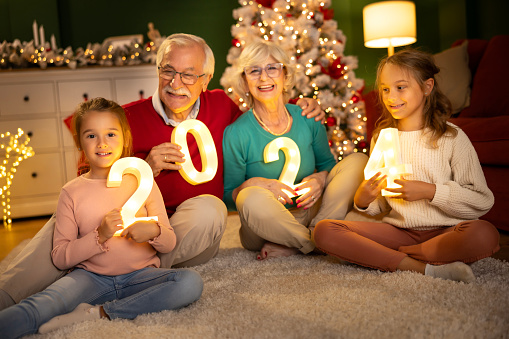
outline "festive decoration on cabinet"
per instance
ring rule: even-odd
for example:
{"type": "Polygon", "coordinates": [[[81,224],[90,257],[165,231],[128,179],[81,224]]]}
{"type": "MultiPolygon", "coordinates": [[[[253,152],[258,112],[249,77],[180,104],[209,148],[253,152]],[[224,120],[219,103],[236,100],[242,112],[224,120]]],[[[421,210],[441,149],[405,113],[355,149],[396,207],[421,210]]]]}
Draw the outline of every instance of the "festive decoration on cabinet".
{"type": "Polygon", "coordinates": [[[90,65],[111,66],[117,66],[134,65],[146,63],[155,64],[157,48],[166,37],[161,37],[158,31],[154,29],[153,23],[149,23],[148,37],[154,39],[145,44],[141,43],[135,36],[127,37],[124,44],[114,44],[111,39],[105,39],[103,43],[88,43],[85,49],[80,47],[73,51],[71,47],[63,48],[57,47],[55,36],[51,35],[49,43],[45,38],[44,27],[40,26],[34,20],[33,27],[34,39],[28,42],[17,39],[12,42],[3,41],[0,45],[0,69],[4,69],[38,67],[42,69],[65,66],[73,69],[77,67],[90,65]]]}
{"type": "Polygon", "coordinates": [[[3,225],[8,228],[10,228],[12,221],[11,217],[10,194],[10,190],[17,168],[23,160],[33,156],[35,154],[32,147],[26,145],[30,142],[30,138],[25,133],[25,141],[21,143],[20,139],[25,132],[19,127],[16,134],[12,134],[8,132],[0,134],[0,156],[4,158],[0,167],[0,200],[3,217],[3,225]],[[5,139],[8,142],[4,142],[5,139]]]}
{"type": "MultiPolygon", "coordinates": [[[[276,42],[290,55],[298,70],[297,81],[291,97],[311,97],[317,99],[327,114],[327,129],[332,153],[340,160],[345,156],[353,152],[367,152],[364,103],[361,97],[364,81],[355,77],[354,71],[357,67],[357,57],[343,55],[346,38],[333,19],[333,9],[329,9],[332,0],[238,0],[242,7],[233,10],[233,18],[238,21],[231,29],[233,40],[226,61],[233,65],[240,54],[244,46],[257,39],[263,39],[276,42]]],[[[231,73],[232,67],[227,67],[220,81],[227,94],[245,110],[248,106],[233,94],[231,73]]]]}

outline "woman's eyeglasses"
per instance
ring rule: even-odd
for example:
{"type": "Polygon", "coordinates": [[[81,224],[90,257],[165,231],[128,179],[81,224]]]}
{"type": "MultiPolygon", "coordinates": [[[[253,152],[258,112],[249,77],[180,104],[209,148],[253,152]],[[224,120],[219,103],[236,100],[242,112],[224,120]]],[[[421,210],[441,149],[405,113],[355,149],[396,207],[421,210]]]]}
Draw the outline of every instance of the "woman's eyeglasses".
{"type": "Polygon", "coordinates": [[[244,72],[247,78],[251,80],[256,80],[260,78],[263,71],[264,69],[267,75],[267,76],[271,78],[275,78],[279,77],[284,66],[282,63],[270,63],[272,64],[268,64],[264,67],[256,66],[244,67],[244,72]]]}

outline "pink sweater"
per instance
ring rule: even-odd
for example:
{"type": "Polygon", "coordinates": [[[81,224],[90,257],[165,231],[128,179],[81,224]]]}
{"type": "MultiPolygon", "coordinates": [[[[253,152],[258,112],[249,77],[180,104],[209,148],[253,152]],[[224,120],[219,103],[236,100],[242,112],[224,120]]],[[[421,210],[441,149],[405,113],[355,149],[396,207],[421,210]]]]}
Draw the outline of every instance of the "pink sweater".
{"type": "Polygon", "coordinates": [[[137,213],[136,217],[157,216],[161,230],[160,235],[152,240],[144,243],[137,243],[122,237],[114,236],[102,244],[98,244],[98,236],[97,229],[105,215],[114,208],[121,208],[135,191],[137,187],[137,179],[131,175],[124,175],[121,185],[115,188],[106,188],[106,179],[88,179],[81,176],[67,183],[62,189],[58,202],[53,243],[52,259],[56,267],[63,270],[78,267],[103,275],[119,275],[129,273],[149,266],[160,267],[160,260],[156,253],[168,253],[175,247],[176,237],[169,223],[162,197],[156,182],[144,206],[137,213]]]}

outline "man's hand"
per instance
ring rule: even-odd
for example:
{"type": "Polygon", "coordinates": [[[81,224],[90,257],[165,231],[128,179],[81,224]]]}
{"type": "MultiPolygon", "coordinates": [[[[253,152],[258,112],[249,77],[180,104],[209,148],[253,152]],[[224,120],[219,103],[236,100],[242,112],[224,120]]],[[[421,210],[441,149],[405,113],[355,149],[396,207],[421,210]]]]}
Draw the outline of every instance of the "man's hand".
{"type": "Polygon", "coordinates": [[[158,176],[162,170],[180,170],[181,166],[176,164],[176,162],[182,163],[185,161],[184,155],[180,150],[182,146],[168,142],[158,145],[153,147],[145,160],[149,164],[153,171],[154,177],[158,176]]]}
{"type": "Polygon", "coordinates": [[[121,236],[127,239],[131,239],[138,243],[142,243],[151,240],[160,235],[161,230],[159,226],[157,225],[155,221],[137,221],[125,229],[121,234],[121,236]]]}
{"type": "Polygon", "coordinates": [[[307,117],[308,118],[315,118],[315,121],[320,121],[321,119],[322,124],[324,123],[325,113],[321,108],[321,106],[319,105],[317,100],[310,98],[300,98],[297,102],[296,104],[303,109],[302,114],[301,112],[302,115],[307,117]]]}

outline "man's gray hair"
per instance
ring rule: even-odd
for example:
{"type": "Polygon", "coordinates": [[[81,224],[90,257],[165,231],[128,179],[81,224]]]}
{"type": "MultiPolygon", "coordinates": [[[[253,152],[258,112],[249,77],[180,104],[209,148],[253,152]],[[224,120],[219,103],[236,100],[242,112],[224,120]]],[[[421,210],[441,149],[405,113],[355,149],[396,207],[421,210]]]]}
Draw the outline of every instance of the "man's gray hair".
{"type": "Polygon", "coordinates": [[[205,54],[205,61],[203,66],[203,70],[205,74],[213,76],[214,72],[215,62],[214,56],[212,51],[203,38],[194,35],[182,33],[171,34],[168,38],[167,37],[164,41],[160,46],[157,53],[157,57],[156,62],[159,67],[163,59],[164,55],[168,54],[173,46],[184,47],[189,47],[195,45],[200,46],[203,50],[205,54]]]}

